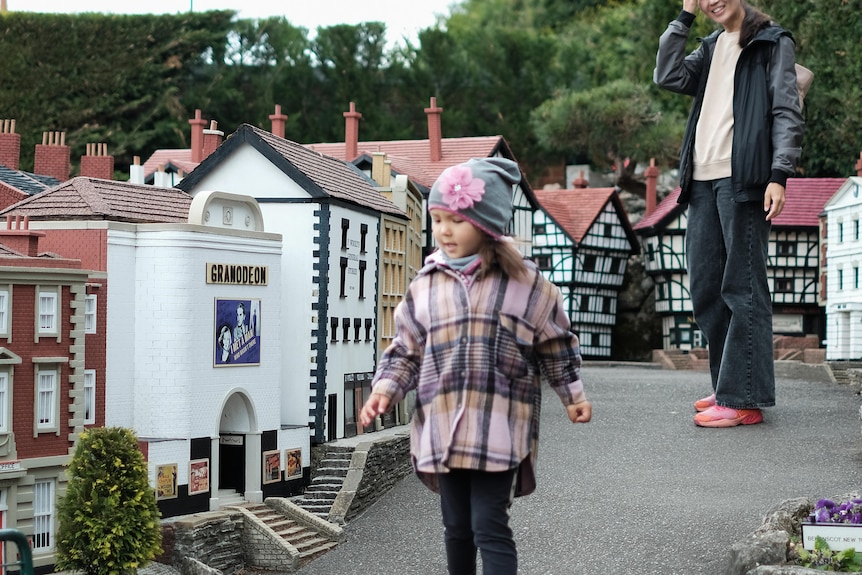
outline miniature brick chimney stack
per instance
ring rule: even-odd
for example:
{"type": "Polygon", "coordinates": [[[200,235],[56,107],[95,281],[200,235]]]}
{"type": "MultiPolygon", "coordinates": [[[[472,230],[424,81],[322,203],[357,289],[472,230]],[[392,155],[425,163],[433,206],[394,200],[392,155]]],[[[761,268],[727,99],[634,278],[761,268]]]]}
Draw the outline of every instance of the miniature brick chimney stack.
{"type": "Polygon", "coordinates": [[[20,154],[20,146],[21,138],[20,134],[15,133],[15,119],[5,119],[0,122],[0,164],[10,169],[15,170],[19,170],[20,154]]]}
{"type": "Polygon", "coordinates": [[[589,187],[589,182],[584,176],[584,171],[580,170],[578,178],[573,179],[573,187],[576,189],[584,189],[589,187]]]}
{"type": "Polygon", "coordinates": [[[200,109],[195,109],[195,118],[188,120],[188,121],[191,126],[191,162],[200,163],[205,156],[203,154],[203,135],[204,129],[207,123],[202,117],[200,109]]]}
{"type": "Polygon", "coordinates": [[[285,127],[288,116],[282,113],[281,105],[275,104],[275,113],[269,116],[272,125],[271,132],[272,134],[281,138],[285,138],[285,127]]]}
{"type": "Polygon", "coordinates": [[[144,168],[141,164],[140,156],[134,156],[133,163],[130,167],[130,183],[135,184],[143,185],[145,182],[144,168]]]}
{"type": "Polygon", "coordinates": [[[222,144],[224,137],[224,132],[219,130],[217,122],[214,119],[210,124],[210,128],[206,130],[203,130],[202,135],[203,140],[202,145],[202,152],[203,150],[201,161],[210,155],[222,144]]]}
{"type": "Polygon", "coordinates": [[[857,171],[857,175],[858,177],[862,177],[862,152],[860,152],[860,158],[855,167],[857,171]]]}
{"type": "Polygon", "coordinates": [[[6,13],[7,11],[7,1],[5,0],[0,0],[0,13],[6,13]]]}
{"type": "Polygon", "coordinates": [[[431,97],[430,102],[430,107],[424,110],[427,116],[428,124],[428,133],[430,152],[430,161],[442,161],[442,137],[441,120],[442,108],[437,107],[436,97],[431,97]]]}
{"type": "Polygon", "coordinates": [[[659,170],[655,165],[655,158],[650,158],[650,166],[646,169],[644,173],[646,181],[646,207],[645,216],[649,216],[655,209],[657,205],[657,181],[659,174],[659,170]]]}
{"type": "Polygon", "coordinates": [[[68,181],[70,173],[70,147],[65,144],[65,132],[43,132],[43,140],[41,145],[37,144],[35,148],[34,173],[53,177],[61,182],[68,181]]]}
{"type": "Polygon", "coordinates": [[[86,145],[86,154],[81,157],[80,174],[81,176],[112,180],[114,175],[114,157],[107,153],[107,143],[91,143],[86,145]]]}
{"type": "Polygon", "coordinates": [[[359,121],[362,117],[361,113],[356,112],[354,102],[350,102],[349,107],[349,111],[343,113],[345,120],[345,159],[350,162],[358,156],[359,121]]]}
{"type": "Polygon", "coordinates": [[[33,231],[29,230],[29,216],[24,217],[7,215],[6,222],[7,222],[6,229],[0,229],[0,243],[13,250],[29,257],[34,257],[38,256],[38,249],[39,239],[47,234],[43,232],[33,231]]]}

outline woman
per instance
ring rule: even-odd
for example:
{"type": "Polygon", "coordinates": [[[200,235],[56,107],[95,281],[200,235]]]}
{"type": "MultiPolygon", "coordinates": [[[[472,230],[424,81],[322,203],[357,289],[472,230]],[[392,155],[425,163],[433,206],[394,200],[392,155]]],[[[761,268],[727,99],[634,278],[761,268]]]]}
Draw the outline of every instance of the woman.
{"type": "Polygon", "coordinates": [[[655,82],[666,89],[695,97],[684,136],[680,165],[680,203],[689,202],[686,241],[689,277],[694,317],[708,340],[713,394],[696,402],[695,424],[704,427],[724,427],[761,423],[761,408],[775,405],[771,300],[767,280],[767,251],[771,222],[784,207],[786,179],[794,174],[801,154],[801,141],[804,127],[796,81],[794,43],[790,34],[742,0],[689,0],[684,0],[682,12],[661,35],[654,74],[655,82]],[[698,8],[722,28],[702,40],[697,49],[686,55],[685,47],[698,8]]]}

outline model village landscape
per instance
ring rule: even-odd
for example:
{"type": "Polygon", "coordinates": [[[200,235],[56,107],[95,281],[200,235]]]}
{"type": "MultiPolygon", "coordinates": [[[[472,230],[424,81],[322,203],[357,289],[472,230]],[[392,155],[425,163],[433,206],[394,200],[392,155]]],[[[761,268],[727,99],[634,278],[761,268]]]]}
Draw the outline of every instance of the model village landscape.
{"type": "MultiPolygon", "coordinates": [[[[359,131],[362,114],[352,103],[344,113],[344,141],[301,145],[288,139],[288,117],[276,104],[268,131],[244,123],[227,134],[198,110],[189,122],[191,149],[162,149],[129,167],[128,181],[117,181],[109,142],[87,143],[78,176],[72,177],[70,151],[63,132],[46,132],[41,143],[22,142],[15,125],[28,119],[0,119],[0,339],[0,502],[4,525],[27,535],[37,571],[50,572],[55,557],[56,499],[65,491],[67,466],[79,433],[88,427],[121,426],[136,432],[163,520],[163,562],[185,561],[184,569],[235,572],[245,563],[257,568],[295,569],[338,543],[343,524],[373,502],[381,488],[409,472],[405,436],[374,449],[336,447],[341,441],[409,423],[409,399],[370,428],[362,429],[356,415],[369,392],[376,361],[394,335],[393,311],[433,244],[423,202],[437,176],[447,167],[474,157],[518,158],[518,150],[502,136],[444,138],[444,112],[432,97],[427,108],[427,138],[401,141],[362,141],[359,131]],[[36,145],[32,172],[20,164],[21,146],[36,145]],[[356,471],[357,455],[369,472],[356,471]]],[[[692,316],[685,267],[686,212],[670,175],[651,165],[645,168],[646,198],[633,197],[605,184],[585,166],[560,166],[557,175],[532,184],[527,174],[513,192],[516,213],[510,229],[519,247],[561,289],[587,365],[631,356],[619,348],[655,347],[643,359],[670,369],[707,369],[705,341],[692,316]]],[[[790,178],[785,211],[773,223],[769,253],[769,280],[774,308],[775,359],[817,366],[835,380],[851,377],[862,354],[862,235],[862,155],[855,173],[843,178],[790,178]]]]}

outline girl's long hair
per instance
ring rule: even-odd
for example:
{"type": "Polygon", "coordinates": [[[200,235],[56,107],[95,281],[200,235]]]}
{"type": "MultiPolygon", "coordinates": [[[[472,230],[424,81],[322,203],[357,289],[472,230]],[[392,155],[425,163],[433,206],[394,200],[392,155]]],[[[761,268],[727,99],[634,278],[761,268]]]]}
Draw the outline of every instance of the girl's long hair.
{"type": "Polygon", "coordinates": [[[739,42],[740,46],[744,48],[756,35],[761,30],[769,26],[772,21],[771,17],[751,5],[743,0],[741,4],[744,11],[744,17],[741,28],[739,42]]]}
{"type": "Polygon", "coordinates": [[[478,254],[482,263],[477,277],[481,277],[497,269],[501,270],[505,274],[516,280],[524,279],[528,273],[522,254],[518,251],[513,242],[507,239],[500,241],[496,241],[490,236],[483,233],[484,240],[479,249],[478,254]]]}

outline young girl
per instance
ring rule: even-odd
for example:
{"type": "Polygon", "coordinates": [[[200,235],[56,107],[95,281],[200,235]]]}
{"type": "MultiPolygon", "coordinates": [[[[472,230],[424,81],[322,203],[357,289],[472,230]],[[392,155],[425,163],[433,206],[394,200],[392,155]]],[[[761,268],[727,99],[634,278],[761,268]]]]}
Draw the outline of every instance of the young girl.
{"type": "Polygon", "coordinates": [[[686,56],[685,47],[698,5],[698,0],[683,0],[683,11],[661,36],[654,74],[656,84],[673,91],[694,96],[680,160],[680,203],[688,202],[686,248],[693,313],[708,342],[713,394],[696,402],[695,424],[704,427],[728,427],[762,422],[761,408],[775,405],[772,333],[772,307],[767,278],[767,254],[771,221],[781,213],[785,202],[786,179],[794,174],[801,154],[801,141],[804,127],[796,81],[793,37],[743,0],[699,0],[700,10],[723,28],[703,39],[698,48],[686,56]]]}
{"type": "Polygon", "coordinates": [[[477,547],[481,552],[484,575],[516,575],[517,557],[508,511],[513,496],[530,494],[535,488],[534,466],[537,452],[541,377],[545,378],[561,399],[572,423],[585,423],[591,420],[591,405],[586,399],[579,372],[581,362],[577,337],[572,332],[559,289],[544,278],[532,263],[524,260],[505,233],[513,212],[511,187],[522,179],[517,163],[501,158],[474,159],[445,170],[433,185],[428,201],[433,233],[439,249],[429,257],[396,310],[396,337],[382,357],[373,382],[372,393],[359,415],[363,427],[403,398],[409,390],[418,389],[411,436],[411,453],[416,474],[432,490],[440,494],[448,568],[451,575],[476,574],[477,547]]]}

